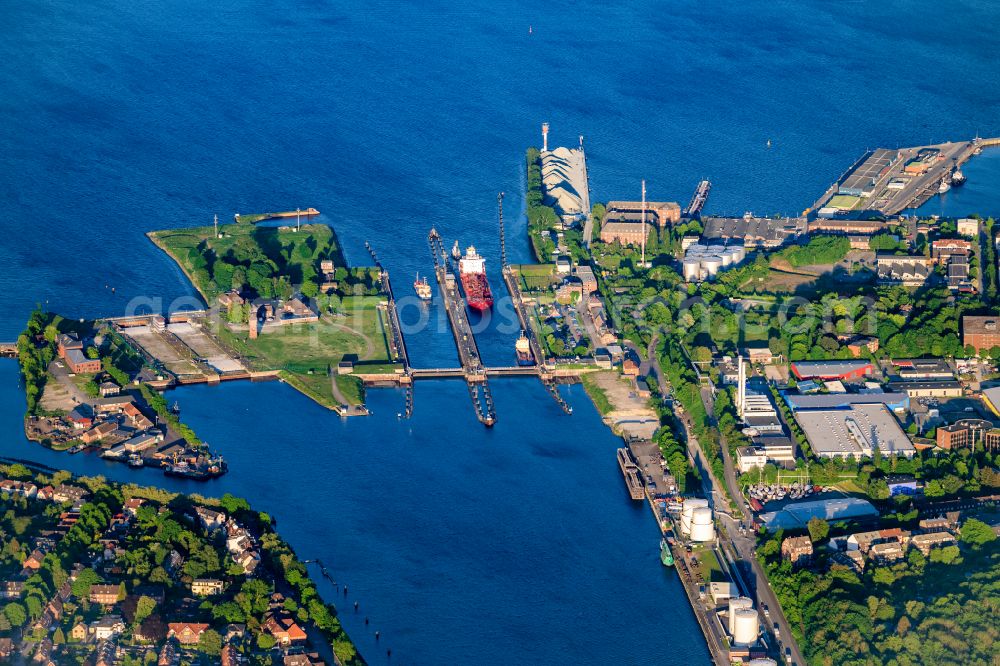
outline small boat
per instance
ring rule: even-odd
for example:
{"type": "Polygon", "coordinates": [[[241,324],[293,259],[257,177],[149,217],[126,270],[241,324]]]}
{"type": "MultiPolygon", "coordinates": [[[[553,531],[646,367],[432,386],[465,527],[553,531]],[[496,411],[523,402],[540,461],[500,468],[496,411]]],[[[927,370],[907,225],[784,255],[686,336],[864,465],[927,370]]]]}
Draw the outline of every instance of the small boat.
{"type": "Polygon", "coordinates": [[[661,558],[661,563],[665,566],[674,566],[674,560],[670,546],[665,538],[661,540],[660,546],[661,558]]]}
{"type": "Polygon", "coordinates": [[[458,241],[456,240],[452,249],[451,254],[452,258],[456,261],[460,260],[462,258],[462,254],[459,245],[458,241]]]}
{"type": "Polygon", "coordinates": [[[961,170],[957,169],[953,172],[951,179],[953,186],[960,186],[964,184],[966,180],[966,178],[961,170]]]}
{"type": "Polygon", "coordinates": [[[767,141],[767,148],[771,148],[772,146],[772,142],[769,138],[767,141]]]}
{"type": "Polygon", "coordinates": [[[529,341],[523,330],[515,344],[515,348],[517,360],[517,364],[520,366],[531,366],[535,364],[529,341]]]}
{"type": "Polygon", "coordinates": [[[417,295],[421,300],[428,301],[432,299],[432,290],[426,277],[422,278],[418,274],[413,284],[414,289],[417,295]]]}
{"type": "Polygon", "coordinates": [[[170,410],[172,414],[179,415],[180,413],[180,407],[179,402],[175,401],[170,410]]]}
{"type": "Polygon", "coordinates": [[[127,464],[131,467],[141,467],[145,464],[142,458],[139,454],[134,453],[128,456],[127,464]]]}
{"type": "Polygon", "coordinates": [[[947,192],[951,189],[951,186],[947,179],[943,179],[940,184],[938,190],[938,194],[943,194],[947,192]]]}

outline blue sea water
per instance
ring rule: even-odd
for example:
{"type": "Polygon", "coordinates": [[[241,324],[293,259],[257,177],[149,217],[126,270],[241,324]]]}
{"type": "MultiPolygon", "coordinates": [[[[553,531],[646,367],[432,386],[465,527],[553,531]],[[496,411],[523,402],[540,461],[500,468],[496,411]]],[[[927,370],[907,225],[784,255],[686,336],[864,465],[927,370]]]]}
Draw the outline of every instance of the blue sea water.
{"type": "MultiPolygon", "coordinates": [[[[829,2],[548,2],[269,2],[52,2],[7,3],[0,14],[0,201],[0,340],[13,339],[36,302],[76,317],[121,313],[134,298],[159,299],[165,305],[194,293],[175,266],[144,238],[149,229],[210,223],[213,215],[315,206],[337,230],[355,264],[366,261],[363,243],[370,240],[402,288],[416,271],[429,271],[426,232],[434,225],[449,242],[474,243],[489,258],[493,287],[500,288],[495,193],[505,190],[512,260],[525,261],[522,154],[548,120],[553,145],[573,145],[584,135],[594,201],[636,196],[645,177],[651,198],[686,201],[700,177],[714,180],[709,212],[798,213],[866,149],[1000,134],[995,64],[1000,7],[987,1],[829,2]]],[[[343,422],[278,383],[182,389],[174,393],[188,421],[232,461],[232,474],[199,490],[237,492],[278,517],[280,527],[303,557],[322,557],[374,622],[368,630],[343,602],[345,622],[371,662],[380,663],[385,645],[404,663],[699,663],[708,655],[679,586],[656,560],[656,530],[645,510],[628,502],[613,456],[616,443],[578,388],[568,390],[576,414],[566,418],[534,381],[496,382],[498,427],[486,431],[473,419],[462,384],[443,382],[418,386],[414,420],[396,421],[402,398],[394,391],[371,391],[374,417],[343,422]]],[[[167,485],[167,479],[82,456],[61,456],[24,443],[19,430],[23,404],[13,363],[0,363],[0,452],[82,471],[167,485]]],[[[945,206],[952,214],[995,213],[1000,159],[988,152],[968,166],[969,184],[926,206],[945,206]]],[[[408,338],[415,365],[455,365],[451,334],[431,328],[408,338]]],[[[509,361],[513,336],[493,323],[479,338],[489,363],[509,361]]]]}

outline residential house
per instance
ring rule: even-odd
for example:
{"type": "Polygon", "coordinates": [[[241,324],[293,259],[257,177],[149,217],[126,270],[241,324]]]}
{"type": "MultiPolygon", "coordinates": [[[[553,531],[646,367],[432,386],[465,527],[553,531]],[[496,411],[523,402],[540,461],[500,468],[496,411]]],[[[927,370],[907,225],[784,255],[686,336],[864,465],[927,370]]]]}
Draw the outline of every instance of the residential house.
{"type": "Polygon", "coordinates": [[[57,353],[59,357],[65,359],[67,351],[75,349],[82,351],[84,345],[77,335],[77,334],[71,332],[69,333],[61,334],[56,338],[57,346],[57,353]]]}
{"type": "Polygon", "coordinates": [[[175,640],[168,640],[161,649],[158,655],[157,666],[175,666],[179,661],[179,647],[175,640]]]}
{"type": "Polygon", "coordinates": [[[813,556],[813,548],[811,540],[808,536],[798,536],[784,539],[781,546],[782,559],[790,561],[793,567],[804,566],[808,565],[811,561],[813,556]]]}
{"type": "Polygon", "coordinates": [[[911,539],[912,545],[920,551],[923,555],[928,556],[933,548],[942,547],[957,544],[955,537],[950,532],[940,531],[914,535],[911,539]]]}
{"type": "Polygon", "coordinates": [[[210,532],[224,525],[228,516],[223,512],[217,511],[203,507],[197,506],[194,510],[204,528],[210,532]]]}
{"type": "Polygon", "coordinates": [[[835,553],[832,558],[834,562],[836,562],[853,570],[860,575],[864,572],[865,562],[864,556],[859,551],[853,550],[849,550],[835,553]]]}
{"type": "Polygon", "coordinates": [[[70,637],[73,641],[82,642],[86,642],[90,636],[88,627],[84,622],[80,621],[73,626],[70,632],[70,637]]]}
{"type": "Polygon", "coordinates": [[[12,639],[8,637],[2,637],[0,640],[0,659],[9,659],[14,654],[14,645],[12,639]]]}
{"type": "Polygon", "coordinates": [[[91,584],[89,598],[90,602],[102,605],[109,606],[117,604],[122,590],[120,585],[91,584]]]}
{"type": "Polygon", "coordinates": [[[18,599],[24,593],[25,585],[24,581],[20,580],[8,580],[0,584],[0,598],[7,600],[11,600],[18,599]]]}
{"type": "Polygon", "coordinates": [[[66,420],[70,422],[75,430],[80,430],[92,428],[94,421],[94,417],[89,407],[85,405],[78,405],[66,415],[66,420]]]}
{"type": "Polygon", "coordinates": [[[117,384],[111,381],[103,381],[98,388],[100,397],[111,397],[119,395],[121,391],[121,387],[117,384]]]}
{"type": "Polygon", "coordinates": [[[877,543],[872,545],[869,551],[869,556],[875,561],[881,564],[887,564],[899,561],[903,559],[905,555],[904,545],[898,541],[886,541],[888,542],[877,543]]]}
{"type": "Polygon", "coordinates": [[[94,639],[99,641],[109,639],[121,633],[125,630],[125,625],[121,616],[117,615],[107,615],[91,623],[90,628],[90,633],[94,639]]]}
{"type": "Polygon", "coordinates": [[[168,623],[168,638],[175,638],[183,645],[193,645],[198,643],[202,634],[209,628],[209,624],[185,622],[180,623],[168,623]]]}
{"type": "Polygon", "coordinates": [[[191,584],[191,589],[193,594],[201,596],[208,596],[220,594],[224,588],[223,581],[216,579],[194,579],[191,584]]]}
{"type": "Polygon", "coordinates": [[[24,569],[37,570],[41,568],[45,554],[36,548],[28,557],[23,564],[24,569]]]}
{"type": "Polygon", "coordinates": [[[283,666],[325,666],[318,653],[302,653],[285,655],[283,659],[283,666]]]}
{"type": "Polygon", "coordinates": [[[62,484],[54,488],[53,500],[60,503],[71,502],[76,502],[84,499],[89,496],[89,491],[78,487],[62,484]]]}
{"type": "Polygon", "coordinates": [[[859,551],[867,555],[873,546],[882,543],[895,542],[901,545],[905,545],[909,537],[909,533],[898,528],[879,530],[857,533],[850,535],[847,539],[847,549],[859,551]]]}
{"type": "Polygon", "coordinates": [[[302,643],[306,641],[307,637],[306,633],[299,627],[291,616],[286,613],[280,613],[279,615],[269,614],[265,620],[263,628],[267,633],[271,634],[282,647],[286,647],[293,644],[302,643]]]}
{"type": "Polygon", "coordinates": [[[51,657],[53,646],[52,640],[45,636],[39,643],[32,659],[33,663],[41,664],[46,666],[51,663],[51,657]]]}

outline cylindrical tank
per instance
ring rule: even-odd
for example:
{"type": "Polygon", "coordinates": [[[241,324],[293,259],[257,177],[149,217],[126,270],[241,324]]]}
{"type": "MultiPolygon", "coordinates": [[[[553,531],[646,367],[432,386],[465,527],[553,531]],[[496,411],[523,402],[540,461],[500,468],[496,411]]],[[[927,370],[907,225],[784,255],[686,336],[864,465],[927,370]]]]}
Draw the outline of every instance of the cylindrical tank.
{"type": "Polygon", "coordinates": [[[734,257],[734,263],[739,263],[743,261],[746,257],[746,250],[745,246],[741,245],[733,245],[734,257]]]}
{"type": "Polygon", "coordinates": [[[751,609],[740,609],[735,612],[734,621],[734,628],[732,634],[734,644],[741,645],[750,645],[756,642],[758,636],[759,622],[757,612],[751,609]]]}
{"type": "Polygon", "coordinates": [[[709,276],[715,276],[719,271],[722,266],[722,261],[720,257],[716,256],[707,256],[702,261],[702,265],[709,276]]]}
{"type": "Polygon", "coordinates": [[[694,510],[698,508],[708,507],[708,503],[707,499],[701,498],[692,498],[684,501],[681,516],[681,530],[683,534],[690,534],[691,520],[694,510]]]}
{"type": "Polygon", "coordinates": [[[718,255],[722,262],[722,268],[729,267],[732,263],[732,254],[727,250],[722,250],[720,254],[718,255]]]}
{"type": "Polygon", "coordinates": [[[741,610],[753,609],[753,603],[751,599],[747,597],[741,596],[739,597],[731,597],[728,601],[728,631],[731,636],[735,631],[735,621],[736,613],[741,610]]]}
{"type": "Polygon", "coordinates": [[[692,540],[698,542],[712,541],[715,537],[711,509],[707,507],[698,507],[692,513],[690,523],[690,535],[692,540]]]}
{"type": "Polygon", "coordinates": [[[753,659],[748,662],[746,662],[745,666],[777,666],[777,662],[771,658],[763,657],[753,659]]]}
{"type": "Polygon", "coordinates": [[[699,259],[690,257],[684,259],[682,263],[683,269],[684,280],[690,282],[698,280],[700,273],[700,263],[699,259]]]}
{"type": "Polygon", "coordinates": [[[693,243],[688,249],[688,254],[696,254],[703,253],[707,249],[705,245],[700,243],[693,243]]]}

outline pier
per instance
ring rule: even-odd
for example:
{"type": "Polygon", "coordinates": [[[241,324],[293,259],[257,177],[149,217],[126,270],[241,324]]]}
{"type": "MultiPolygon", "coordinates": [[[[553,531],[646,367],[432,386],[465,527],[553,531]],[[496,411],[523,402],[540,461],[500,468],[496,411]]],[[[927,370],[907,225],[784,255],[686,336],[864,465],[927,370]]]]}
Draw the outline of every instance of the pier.
{"type": "Polygon", "coordinates": [[[683,213],[683,217],[690,219],[699,219],[711,189],[711,182],[707,179],[700,181],[691,200],[683,213]]]}
{"type": "Polygon", "coordinates": [[[433,228],[427,237],[434,262],[436,278],[441,288],[442,299],[455,340],[464,377],[468,385],[470,396],[476,411],[478,419],[485,425],[492,426],[497,420],[486,374],[467,314],[465,300],[458,289],[458,281],[456,275],[449,270],[449,261],[439,234],[433,228]]]}
{"type": "Polygon", "coordinates": [[[516,273],[507,261],[505,245],[505,237],[503,217],[503,202],[504,192],[499,192],[498,197],[498,211],[502,273],[504,281],[509,293],[522,330],[529,341],[531,352],[535,362],[535,371],[550,394],[560,407],[567,414],[572,414],[572,407],[564,400],[559,392],[551,371],[546,364],[543,349],[531,321],[522,297],[516,273]]]}

